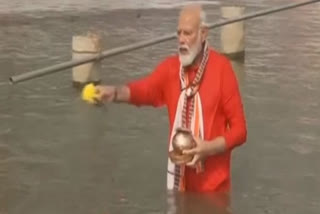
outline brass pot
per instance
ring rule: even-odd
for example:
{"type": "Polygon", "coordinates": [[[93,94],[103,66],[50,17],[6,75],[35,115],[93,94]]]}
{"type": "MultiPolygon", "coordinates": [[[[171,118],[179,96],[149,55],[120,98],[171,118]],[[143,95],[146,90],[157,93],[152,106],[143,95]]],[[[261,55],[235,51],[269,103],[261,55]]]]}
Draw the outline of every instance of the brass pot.
{"type": "Polygon", "coordinates": [[[178,128],[176,131],[175,135],[173,137],[172,142],[173,150],[169,152],[169,156],[172,162],[177,164],[181,164],[186,163],[192,160],[193,156],[194,155],[191,155],[183,154],[183,150],[186,150],[194,148],[196,144],[195,143],[193,136],[190,130],[182,128],[178,128]]]}

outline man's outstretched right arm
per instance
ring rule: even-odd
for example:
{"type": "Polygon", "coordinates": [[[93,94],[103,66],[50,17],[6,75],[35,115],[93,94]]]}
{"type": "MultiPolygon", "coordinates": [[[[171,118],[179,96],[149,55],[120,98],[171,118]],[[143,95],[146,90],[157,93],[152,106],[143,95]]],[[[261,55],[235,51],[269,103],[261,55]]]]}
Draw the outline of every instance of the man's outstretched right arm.
{"type": "Polygon", "coordinates": [[[161,106],[165,103],[164,94],[164,90],[166,85],[168,81],[168,61],[164,61],[158,65],[154,71],[148,75],[142,78],[128,82],[129,83],[119,86],[110,86],[106,85],[96,86],[99,100],[106,102],[115,102],[119,103],[124,102],[132,104],[139,106],[144,105],[154,106],[156,107],[161,106]]]}

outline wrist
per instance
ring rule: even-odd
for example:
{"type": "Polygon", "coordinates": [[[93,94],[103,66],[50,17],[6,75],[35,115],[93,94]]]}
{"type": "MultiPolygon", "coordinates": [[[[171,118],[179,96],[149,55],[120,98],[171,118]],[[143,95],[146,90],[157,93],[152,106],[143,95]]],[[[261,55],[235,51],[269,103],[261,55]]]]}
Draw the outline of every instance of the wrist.
{"type": "Polygon", "coordinates": [[[130,92],[128,88],[122,85],[117,85],[119,86],[113,86],[114,90],[113,91],[112,102],[120,103],[124,102],[128,102],[130,97],[130,92]]]}
{"type": "Polygon", "coordinates": [[[226,148],[226,146],[224,137],[220,136],[216,138],[209,142],[208,141],[209,145],[209,148],[210,146],[209,151],[210,155],[215,155],[225,152],[226,148]]]}
{"type": "Polygon", "coordinates": [[[214,150],[213,145],[211,141],[203,141],[204,145],[203,143],[204,147],[204,153],[206,157],[212,156],[214,152],[212,151],[214,150]]]}

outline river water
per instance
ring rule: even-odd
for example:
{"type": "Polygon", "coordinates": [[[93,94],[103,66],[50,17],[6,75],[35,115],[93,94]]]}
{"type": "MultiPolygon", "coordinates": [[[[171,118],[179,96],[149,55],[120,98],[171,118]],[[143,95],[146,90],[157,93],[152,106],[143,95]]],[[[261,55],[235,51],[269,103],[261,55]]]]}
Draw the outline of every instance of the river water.
{"type": "MultiPolygon", "coordinates": [[[[99,108],[88,105],[80,100],[79,91],[72,87],[70,69],[15,85],[9,85],[7,80],[10,76],[66,61],[71,60],[71,40],[73,35],[85,34],[89,30],[102,34],[104,50],[159,36],[175,30],[178,11],[176,7],[186,2],[182,0],[154,0],[146,1],[122,0],[92,1],[84,0],[54,1],[0,0],[0,122],[0,214],[76,213],[80,214],[137,213],[217,213],[215,204],[203,196],[190,194],[174,195],[166,192],[166,173],[168,124],[166,110],[147,107],[137,108],[132,106],[112,104],[99,108]]],[[[320,110],[320,3],[246,21],[246,53],[244,62],[233,62],[241,88],[248,124],[248,142],[234,151],[232,163],[232,209],[234,214],[263,213],[318,214],[320,209],[320,110]]],[[[161,59],[176,51],[176,40],[163,43],[103,60],[102,79],[104,83],[116,84],[148,74],[161,59]]],[[[235,3],[246,6],[246,13],[298,1],[242,0],[235,3]]],[[[220,17],[220,6],[233,3],[232,1],[205,1],[209,22],[216,22],[220,17]]],[[[218,51],[220,47],[219,29],[211,30],[209,41],[218,51]]]]}

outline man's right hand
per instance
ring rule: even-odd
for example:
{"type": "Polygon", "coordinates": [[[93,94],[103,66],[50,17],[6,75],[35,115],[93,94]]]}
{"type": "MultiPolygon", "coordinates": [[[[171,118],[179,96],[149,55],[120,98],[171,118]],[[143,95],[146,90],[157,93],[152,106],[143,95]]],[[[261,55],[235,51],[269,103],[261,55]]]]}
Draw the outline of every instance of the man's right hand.
{"type": "Polygon", "coordinates": [[[94,87],[96,88],[96,90],[97,98],[99,102],[113,102],[115,98],[116,92],[116,87],[114,86],[102,85],[98,85],[94,87]]]}
{"type": "Polygon", "coordinates": [[[129,102],[130,96],[130,91],[128,87],[126,86],[125,85],[116,87],[117,86],[103,85],[97,85],[96,88],[96,92],[98,101],[101,102],[129,102]]]}

